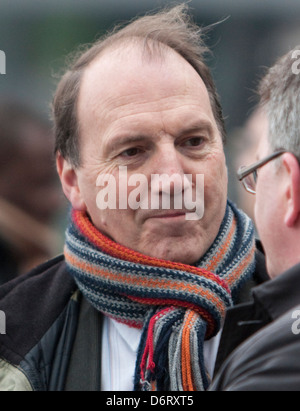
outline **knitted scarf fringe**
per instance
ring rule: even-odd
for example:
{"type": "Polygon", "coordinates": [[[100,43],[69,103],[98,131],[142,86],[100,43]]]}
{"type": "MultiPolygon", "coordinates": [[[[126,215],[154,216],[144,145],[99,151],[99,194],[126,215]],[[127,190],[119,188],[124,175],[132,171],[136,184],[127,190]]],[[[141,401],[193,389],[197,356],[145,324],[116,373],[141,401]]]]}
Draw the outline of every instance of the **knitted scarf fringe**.
{"type": "Polygon", "coordinates": [[[208,388],[210,380],[205,367],[203,348],[204,341],[216,335],[221,328],[227,308],[233,305],[240,288],[253,275],[255,267],[255,252],[254,229],[251,220],[228,201],[225,215],[218,236],[208,251],[195,266],[172,262],[143,255],[116,243],[105,236],[95,228],[86,214],[73,210],[71,214],[71,221],[66,233],[65,257],[68,268],[86,299],[97,309],[109,317],[133,327],[143,329],[137,356],[134,384],[134,390],[183,391],[202,391],[208,388]]]}

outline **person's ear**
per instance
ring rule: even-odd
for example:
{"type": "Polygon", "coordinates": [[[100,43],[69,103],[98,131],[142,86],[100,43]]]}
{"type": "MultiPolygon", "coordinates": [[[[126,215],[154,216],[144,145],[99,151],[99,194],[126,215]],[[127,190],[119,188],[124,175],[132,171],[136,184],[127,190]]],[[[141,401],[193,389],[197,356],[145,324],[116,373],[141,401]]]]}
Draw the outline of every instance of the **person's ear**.
{"type": "Polygon", "coordinates": [[[86,206],[81,194],[81,192],[78,183],[78,179],[77,175],[76,170],[59,152],[56,156],[56,163],[57,171],[59,175],[62,186],[63,191],[65,195],[71,204],[74,209],[82,211],[86,211],[86,206]]]}
{"type": "Polygon", "coordinates": [[[300,221],[300,167],[297,158],[293,154],[289,153],[284,153],[282,160],[285,170],[287,178],[287,182],[285,190],[286,201],[285,220],[285,224],[289,227],[293,227],[296,223],[300,221]]]}

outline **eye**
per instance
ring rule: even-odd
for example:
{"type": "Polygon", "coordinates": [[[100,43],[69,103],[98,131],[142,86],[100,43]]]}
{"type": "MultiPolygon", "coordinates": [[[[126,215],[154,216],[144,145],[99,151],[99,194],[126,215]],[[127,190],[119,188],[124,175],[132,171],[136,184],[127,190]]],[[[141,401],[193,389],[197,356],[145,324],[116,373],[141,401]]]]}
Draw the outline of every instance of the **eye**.
{"type": "Polygon", "coordinates": [[[136,147],[131,147],[133,148],[129,148],[123,151],[120,155],[124,157],[133,157],[141,153],[142,151],[141,149],[136,147]]]}
{"type": "Polygon", "coordinates": [[[202,137],[192,137],[184,141],[183,145],[189,147],[197,147],[202,145],[204,141],[204,138],[202,137]]]}

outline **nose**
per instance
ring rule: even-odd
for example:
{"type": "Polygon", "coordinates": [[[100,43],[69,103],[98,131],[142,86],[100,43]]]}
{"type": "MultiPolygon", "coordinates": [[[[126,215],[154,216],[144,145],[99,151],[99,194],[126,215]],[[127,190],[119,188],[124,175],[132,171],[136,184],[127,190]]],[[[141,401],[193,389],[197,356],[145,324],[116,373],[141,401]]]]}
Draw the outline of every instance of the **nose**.
{"type": "Polygon", "coordinates": [[[173,143],[165,143],[160,146],[157,150],[154,156],[153,163],[153,169],[155,173],[160,174],[166,174],[170,176],[174,174],[184,174],[184,169],[183,160],[180,154],[173,143]]]}
{"type": "Polygon", "coordinates": [[[170,195],[174,195],[182,193],[184,189],[184,164],[180,154],[176,149],[175,145],[171,143],[169,144],[165,144],[160,147],[155,155],[153,160],[152,179],[152,183],[156,188],[160,194],[165,193],[169,193],[170,195]]]}

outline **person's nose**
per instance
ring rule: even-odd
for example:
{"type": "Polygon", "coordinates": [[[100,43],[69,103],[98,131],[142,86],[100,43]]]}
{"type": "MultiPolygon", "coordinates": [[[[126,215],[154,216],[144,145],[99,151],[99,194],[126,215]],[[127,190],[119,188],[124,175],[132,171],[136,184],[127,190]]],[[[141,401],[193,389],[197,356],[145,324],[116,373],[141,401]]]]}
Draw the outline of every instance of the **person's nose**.
{"type": "Polygon", "coordinates": [[[173,144],[166,144],[159,148],[155,156],[154,161],[152,181],[155,181],[156,177],[159,181],[159,192],[162,193],[167,192],[173,195],[181,193],[184,189],[184,163],[183,159],[181,155],[173,144]]]}

